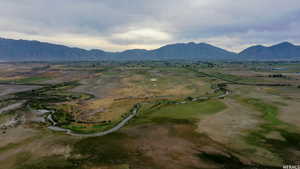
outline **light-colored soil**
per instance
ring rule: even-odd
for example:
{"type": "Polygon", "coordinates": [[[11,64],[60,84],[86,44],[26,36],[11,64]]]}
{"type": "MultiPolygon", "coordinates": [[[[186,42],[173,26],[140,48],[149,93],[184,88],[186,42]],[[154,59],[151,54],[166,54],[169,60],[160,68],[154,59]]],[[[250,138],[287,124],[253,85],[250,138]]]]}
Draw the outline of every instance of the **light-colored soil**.
{"type": "Polygon", "coordinates": [[[300,129],[300,110],[299,108],[300,102],[296,101],[290,101],[292,100],[288,101],[288,105],[287,106],[283,106],[279,109],[281,110],[278,117],[281,120],[285,122],[296,126],[300,129]]]}
{"type": "Polygon", "coordinates": [[[216,166],[210,164],[200,160],[196,155],[200,152],[197,146],[191,142],[179,137],[173,136],[170,133],[170,128],[166,126],[162,126],[144,125],[145,126],[136,127],[125,130],[125,132],[131,136],[136,138],[131,145],[137,147],[138,151],[144,154],[156,164],[159,168],[170,169],[183,169],[191,167],[216,168],[216,166]]]}
{"type": "Polygon", "coordinates": [[[106,76],[96,76],[98,77],[87,79],[82,80],[79,82],[83,85],[78,86],[70,91],[87,93],[94,95],[97,99],[105,98],[114,96],[113,95],[113,92],[117,89],[122,87],[122,84],[120,83],[120,79],[118,76],[114,77],[106,76]]]}
{"type": "Polygon", "coordinates": [[[204,94],[204,92],[208,91],[207,86],[205,82],[198,79],[187,79],[180,75],[177,76],[172,74],[168,75],[169,74],[160,74],[155,77],[156,81],[151,81],[152,78],[146,77],[148,76],[136,75],[130,76],[122,79],[122,83],[127,87],[121,89],[116,92],[118,95],[125,96],[143,97],[160,96],[175,96],[179,97],[192,95],[197,94],[204,94]],[[183,81],[188,81],[187,83],[183,83],[183,81]]]}
{"type": "Polygon", "coordinates": [[[264,149],[258,147],[254,147],[246,143],[243,138],[247,135],[250,130],[254,130],[258,128],[264,121],[260,118],[261,114],[247,107],[242,105],[236,101],[227,97],[223,102],[229,107],[222,112],[216,114],[208,117],[204,119],[199,122],[197,131],[206,134],[215,141],[223,144],[236,152],[240,152],[242,155],[240,160],[247,162],[255,162],[272,165],[278,165],[278,157],[273,155],[272,153],[264,149]]]}
{"type": "Polygon", "coordinates": [[[226,99],[228,98],[224,99],[224,103],[228,106],[228,108],[222,112],[216,114],[208,117],[200,122],[198,126],[198,132],[202,133],[203,132],[209,134],[212,139],[217,141],[221,141],[222,143],[229,144],[238,136],[240,136],[243,132],[256,127],[263,121],[258,120],[257,117],[259,113],[253,111],[248,108],[241,105],[234,100],[232,99],[226,99]]]}
{"type": "Polygon", "coordinates": [[[71,150],[69,144],[71,144],[73,138],[68,137],[61,135],[54,135],[30,128],[23,126],[18,126],[20,127],[8,129],[5,134],[0,134],[0,141],[1,139],[0,146],[0,169],[6,169],[15,167],[19,165],[17,161],[18,154],[25,153],[31,156],[27,158],[39,158],[45,156],[57,155],[61,155],[68,156],[71,150]]]}

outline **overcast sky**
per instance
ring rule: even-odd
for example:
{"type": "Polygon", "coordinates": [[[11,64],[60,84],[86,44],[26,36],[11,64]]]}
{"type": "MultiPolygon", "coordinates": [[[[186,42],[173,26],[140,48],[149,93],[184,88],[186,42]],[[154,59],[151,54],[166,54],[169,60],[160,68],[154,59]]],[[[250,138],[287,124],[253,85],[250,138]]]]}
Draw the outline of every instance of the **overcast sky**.
{"type": "Polygon", "coordinates": [[[300,0],[0,0],[0,37],[18,39],[38,40],[80,47],[88,49],[95,48],[110,51],[121,51],[127,49],[138,48],[153,49],[169,43],[190,42],[205,42],[234,51],[239,51],[253,44],[263,44],[268,45],[277,43],[283,41],[289,41],[296,44],[300,44],[300,0]]]}

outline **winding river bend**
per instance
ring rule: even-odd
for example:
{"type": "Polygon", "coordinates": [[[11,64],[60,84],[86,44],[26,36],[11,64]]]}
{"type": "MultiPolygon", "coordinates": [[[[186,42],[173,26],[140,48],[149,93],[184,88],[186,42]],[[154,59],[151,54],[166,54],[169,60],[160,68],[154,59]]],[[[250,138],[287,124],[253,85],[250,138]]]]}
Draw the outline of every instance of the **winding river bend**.
{"type": "MultiPolygon", "coordinates": [[[[50,118],[53,125],[54,126],[50,126],[47,128],[54,131],[63,132],[64,132],[69,135],[83,137],[92,137],[103,136],[117,131],[123,127],[133,118],[137,115],[140,109],[141,105],[140,104],[142,103],[135,104],[129,115],[115,126],[112,128],[105,131],[100,132],[96,133],[88,134],[81,134],[73,132],[72,130],[63,128],[56,126],[55,127],[56,123],[52,118],[50,113],[50,118]]],[[[230,91],[226,89],[223,94],[220,95],[213,98],[216,98],[220,99],[225,97],[229,95],[230,93],[230,91]]],[[[199,101],[199,99],[195,99],[194,101],[199,101]]],[[[49,115],[48,118],[49,120],[49,115]]]]}
{"type": "Polygon", "coordinates": [[[74,133],[72,130],[63,128],[56,126],[49,126],[48,129],[55,131],[57,131],[64,132],[69,135],[83,137],[93,137],[102,136],[115,132],[127,124],[128,120],[129,121],[137,115],[139,111],[140,107],[140,105],[138,104],[136,104],[130,113],[130,115],[128,116],[115,126],[112,128],[108,130],[96,133],[88,134],[84,134],[74,133]]]}

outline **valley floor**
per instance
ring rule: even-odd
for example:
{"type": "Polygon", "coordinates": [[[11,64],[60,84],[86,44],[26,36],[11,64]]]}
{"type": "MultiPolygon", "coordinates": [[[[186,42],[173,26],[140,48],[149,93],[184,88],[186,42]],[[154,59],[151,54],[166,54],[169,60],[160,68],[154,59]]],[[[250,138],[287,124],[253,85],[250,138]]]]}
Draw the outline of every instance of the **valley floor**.
{"type": "Polygon", "coordinates": [[[221,168],[230,169],[253,168],[280,168],[284,165],[296,165],[300,156],[300,128],[299,124],[300,78],[291,71],[287,72],[275,72],[268,70],[263,70],[264,64],[242,63],[246,65],[226,63],[209,64],[205,63],[150,62],[106,63],[90,63],[81,62],[72,64],[62,63],[42,63],[0,64],[0,102],[0,169],[149,169],[217,169],[221,168]],[[70,133],[50,130],[51,126],[69,131],[70,133]],[[270,75],[279,74],[284,75],[279,77],[270,75]]]}

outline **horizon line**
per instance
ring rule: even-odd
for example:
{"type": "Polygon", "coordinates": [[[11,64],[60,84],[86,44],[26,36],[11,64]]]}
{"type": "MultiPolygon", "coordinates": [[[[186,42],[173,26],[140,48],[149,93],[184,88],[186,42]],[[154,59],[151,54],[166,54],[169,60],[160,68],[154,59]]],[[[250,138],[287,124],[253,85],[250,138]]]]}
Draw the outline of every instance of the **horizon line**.
{"type": "Polygon", "coordinates": [[[183,44],[187,44],[191,43],[198,44],[205,44],[225,50],[233,53],[238,54],[251,47],[259,46],[268,47],[266,48],[270,47],[285,43],[287,43],[291,44],[295,46],[298,46],[298,44],[294,44],[288,41],[283,41],[275,43],[271,45],[257,44],[250,45],[239,52],[232,51],[219,46],[210,44],[211,43],[203,42],[197,42],[193,41],[185,42],[169,43],[161,46],[157,48],[151,49],[136,48],[128,49],[121,51],[112,51],[104,50],[100,48],[93,48],[89,49],[81,47],[70,45],[65,44],[61,43],[57,43],[53,42],[36,40],[32,39],[20,39],[12,38],[0,37],[0,39],[13,40],[19,41],[18,40],[37,42],[42,43],[47,43],[47,44],[63,46],[70,48],[75,48],[82,49],[87,51],[98,50],[110,53],[120,53],[132,50],[144,50],[149,51],[156,50],[163,47],[170,45],[183,44]]]}

